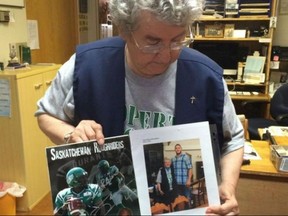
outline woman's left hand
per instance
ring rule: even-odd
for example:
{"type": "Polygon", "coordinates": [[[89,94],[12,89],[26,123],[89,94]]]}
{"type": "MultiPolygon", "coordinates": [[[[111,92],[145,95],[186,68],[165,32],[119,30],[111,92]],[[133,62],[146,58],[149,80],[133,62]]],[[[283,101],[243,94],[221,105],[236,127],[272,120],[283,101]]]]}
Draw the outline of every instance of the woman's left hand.
{"type": "Polygon", "coordinates": [[[220,186],[220,188],[219,189],[221,202],[223,202],[224,203],[218,206],[209,206],[206,211],[206,215],[239,215],[239,208],[238,203],[235,196],[234,189],[228,187],[220,186]]]}

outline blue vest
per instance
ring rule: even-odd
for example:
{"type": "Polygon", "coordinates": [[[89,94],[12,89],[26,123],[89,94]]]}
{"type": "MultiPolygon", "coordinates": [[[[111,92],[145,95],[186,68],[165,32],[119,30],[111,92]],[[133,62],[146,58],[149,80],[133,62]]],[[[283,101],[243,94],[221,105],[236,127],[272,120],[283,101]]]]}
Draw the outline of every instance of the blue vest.
{"type": "MultiPolygon", "coordinates": [[[[104,134],[107,137],[124,134],[124,124],[126,115],[125,100],[125,76],[124,53],[125,43],[119,36],[98,41],[83,45],[77,46],[74,77],[73,84],[73,91],[75,103],[75,120],[74,124],[76,125],[82,120],[93,120],[102,125],[104,134]]],[[[222,69],[214,62],[200,53],[190,48],[184,48],[181,52],[178,60],[176,80],[175,119],[174,125],[181,124],[205,121],[209,121],[210,124],[216,124],[219,137],[219,142],[221,147],[223,141],[222,130],[223,107],[224,99],[224,91],[222,79],[222,69]]]]}
{"type": "MultiPolygon", "coordinates": [[[[169,192],[170,191],[170,187],[167,174],[165,168],[166,167],[162,167],[160,168],[162,180],[161,187],[162,190],[165,194],[169,192]]],[[[172,188],[175,190],[177,190],[177,185],[176,181],[177,182],[175,177],[174,170],[173,166],[171,164],[171,168],[172,182],[172,188]]]]}

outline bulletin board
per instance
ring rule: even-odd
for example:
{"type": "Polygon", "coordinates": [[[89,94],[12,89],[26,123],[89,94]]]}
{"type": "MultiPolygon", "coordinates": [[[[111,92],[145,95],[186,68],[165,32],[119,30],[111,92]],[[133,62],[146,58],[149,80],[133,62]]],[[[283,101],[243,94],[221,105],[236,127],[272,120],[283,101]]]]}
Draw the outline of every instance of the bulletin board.
{"type": "Polygon", "coordinates": [[[0,6],[4,6],[19,7],[24,7],[25,5],[25,0],[0,0],[0,6]]]}
{"type": "Polygon", "coordinates": [[[287,15],[288,13],[288,0],[280,0],[279,5],[278,9],[279,7],[279,15],[287,15]]]}

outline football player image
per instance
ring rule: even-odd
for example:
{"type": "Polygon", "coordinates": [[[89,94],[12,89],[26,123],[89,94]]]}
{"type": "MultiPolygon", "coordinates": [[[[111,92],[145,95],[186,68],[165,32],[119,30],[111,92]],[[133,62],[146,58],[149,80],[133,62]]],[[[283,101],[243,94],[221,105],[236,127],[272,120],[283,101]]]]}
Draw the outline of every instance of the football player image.
{"type": "Polygon", "coordinates": [[[127,208],[123,208],[118,212],[118,216],[132,216],[133,215],[131,209],[127,208]]]}
{"type": "Polygon", "coordinates": [[[105,215],[105,209],[103,205],[102,196],[102,191],[98,184],[88,184],[88,174],[83,168],[79,167],[74,167],[67,172],[66,177],[66,182],[69,187],[62,190],[58,193],[55,199],[55,204],[54,215],[105,215]]]}
{"type": "Polygon", "coordinates": [[[103,189],[103,193],[107,190],[109,191],[111,198],[113,202],[119,211],[120,210],[125,207],[122,201],[124,196],[126,200],[128,200],[133,201],[138,199],[137,194],[128,187],[125,183],[125,178],[124,176],[115,165],[110,166],[109,162],[106,160],[102,160],[98,163],[97,167],[99,171],[96,175],[97,182],[102,189],[103,189]]]}

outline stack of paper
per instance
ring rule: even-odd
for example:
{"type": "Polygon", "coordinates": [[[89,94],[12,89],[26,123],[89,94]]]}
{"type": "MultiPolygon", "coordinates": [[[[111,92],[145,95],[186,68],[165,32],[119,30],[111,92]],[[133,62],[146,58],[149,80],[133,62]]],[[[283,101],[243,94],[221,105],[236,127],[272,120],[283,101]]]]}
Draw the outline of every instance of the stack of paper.
{"type": "Polygon", "coordinates": [[[265,80],[265,73],[263,73],[266,57],[264,56],[247,56],[247,57],[244,70],[244,74],[243,78],[245,82],[250,83],[263,83],[265,80]]]}

